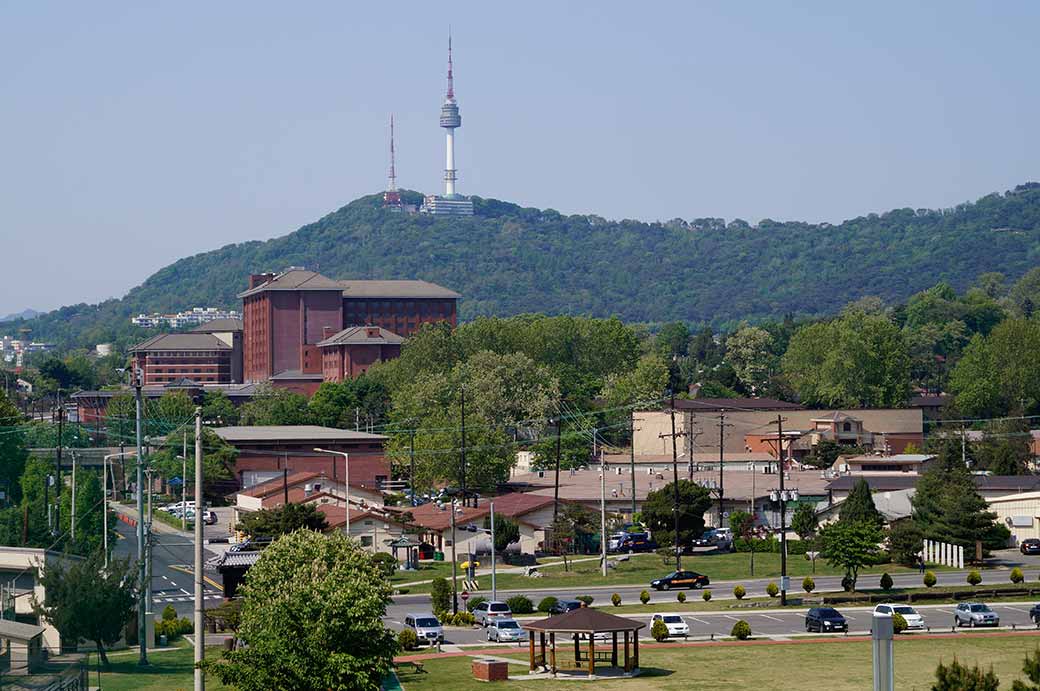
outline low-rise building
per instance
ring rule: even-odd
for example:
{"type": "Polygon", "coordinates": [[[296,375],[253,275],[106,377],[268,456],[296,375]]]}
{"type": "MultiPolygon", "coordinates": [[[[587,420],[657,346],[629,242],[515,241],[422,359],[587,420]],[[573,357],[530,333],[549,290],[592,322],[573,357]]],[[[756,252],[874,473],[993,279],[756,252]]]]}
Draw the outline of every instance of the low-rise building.
{"type": "Polygon", "coordinates": [[[130,351],[135,371],[141,372],[143,385],[162,385],[187,379],[198,384],[234,384],[233,347],[216,335],[208,333],[178,333],[157,335],[132,347],[130,351]]]}
{"type": "Polygon", "coordinates": [[[0,580],[5,584],[4,595],[7,602],[2,603],[4,610],[13,607],[14,614],[24,621],[28,621],[42,628],[42,646],[51,655],[61,654],[62,639],[59,630],[45,618],[38,615],[33,609],[33,600],[45,602],[46,590],[41,581],[42,576],[48,568],[60,563],[81,559],[78,557],[44,549],[7,546],[0,546],[0,580]]]}
{"type": "Polygon", "coordinates": [[[839,456],[833,465],[832,470],[837,473],[857,475],[872,474],[912,474],[916,475],[924,473],[937,456],[930,454],[902,454],[890,455],[866,454],[865,455],[839,456]]]}

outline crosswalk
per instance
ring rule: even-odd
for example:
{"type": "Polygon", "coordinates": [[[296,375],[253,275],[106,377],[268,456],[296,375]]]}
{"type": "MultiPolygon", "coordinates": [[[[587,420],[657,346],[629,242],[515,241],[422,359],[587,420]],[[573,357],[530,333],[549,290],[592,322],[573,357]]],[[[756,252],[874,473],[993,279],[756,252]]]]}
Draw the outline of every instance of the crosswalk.
{"type": "MultiPolygon", "coordinates": [[[[189,602],[194,601],[194,597],[191,595],[161,595],[153,594],[153,602],[171,603],[178,602],[189,602]]],[[[204,600],[223,600],[223,596],[218,594],[204,594],[204,600]]]]}

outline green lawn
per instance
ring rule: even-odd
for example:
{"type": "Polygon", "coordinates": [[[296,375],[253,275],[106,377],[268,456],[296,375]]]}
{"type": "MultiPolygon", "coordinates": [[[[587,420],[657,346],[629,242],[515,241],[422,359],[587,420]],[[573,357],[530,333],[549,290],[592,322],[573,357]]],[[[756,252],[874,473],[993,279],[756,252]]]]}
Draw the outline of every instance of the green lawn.
{"type": "MultiPolygon", "coordinates": [[[[819,642],[752,646],[704,647],[641,650],[641,664],[645,675],[634,679],[596,682],[596,689],[621,689],[632,691],[647,689],[689,689],[729,691],[752,689],[757,691],[825,688],[829,691],[859,691],[872,687],[871,643],[867,642],[819,642]]],[[[1010,688],[1012,680],[1020,678],[1023,658],[1040,644],[1040,636],[1026,635],[1006,637],[953,637],[946,639],[899,638],[895,645],[896,688],[907,691],[929,689],[934,679],[934,671],[940,660],[948,662],[955,657],[963,663],[993,668],[1002,681],[1001,689],[1010,688]]],[[[487,684],[473,680],[470,668],[471,657],[429,660],[424,664],[428,674],[403,673],[400,678],[405,691],[450,687],[454,691],[486,688],[487,684]]],[[[557,688],[570,688],[567,682],[533,680],[508,682],[504,688],[533,691],[557,688]]],[[[525,675],[526,667],[510,665],[510,674],[525,675]]]]}
{"type": "MultiPolygon", "coordinates": [[[[102,671],[102,688],[106,691],[190,691],[193,687],[193,649],[189,646],[149,653],[149,665],[144,668],[138,666],[138,654],[136,650],[108,654],[111,668],[108,672],[102,671]]],[[[230,688],[222,685],[219,680],[212,675],[206,677],[206,688],[211,691],[230,688]]],[[[90,665],[90,685],[97,686],[96,657],[91,656],[90,665]]],[[[209,648],[206,653],[208,659],[216,659],[221,653],[220,648],[209,648]]]]}

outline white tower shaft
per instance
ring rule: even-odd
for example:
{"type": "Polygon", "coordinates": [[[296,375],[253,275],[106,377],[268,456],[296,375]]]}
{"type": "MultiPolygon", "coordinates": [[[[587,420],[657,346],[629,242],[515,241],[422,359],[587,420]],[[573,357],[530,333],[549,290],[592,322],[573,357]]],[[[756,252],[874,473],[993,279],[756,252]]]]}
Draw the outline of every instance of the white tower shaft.
{"type": "Polygon", "coordinates": [[[445,195],[449,197],[455,194],[455,183],[456,173],[454,161],[454,128],[446,128],[446,165],[444,181],[445,183],[445,195]]]}

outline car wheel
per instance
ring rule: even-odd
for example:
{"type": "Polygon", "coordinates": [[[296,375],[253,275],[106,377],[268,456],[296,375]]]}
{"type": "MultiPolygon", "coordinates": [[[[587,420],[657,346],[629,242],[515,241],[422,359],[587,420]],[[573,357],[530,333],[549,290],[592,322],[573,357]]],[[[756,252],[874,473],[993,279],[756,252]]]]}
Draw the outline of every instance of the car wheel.
{"type": "Polygon", "coordinates": [[[805,628],[806,632],[811,632],[811,626],[809,622],[806,622],[805,624],[805,628]]]}
{"type": "Polygon", "coordinates": [[[961,625],[961,623],[958,617],[955,617],[954,622],[954,626],[959,628],[961,625]]]}
{"type": "Polygon", "coordinates": [[[972,618],[973,619],[969,619],[968,626],[969,624],[969,628],[974,628],[976,623],[974,619],[972,618]]]}
{"type": "Polygon", "coordinates": [[[666,591],[670,590],[670,584],[666,584],[668,583],[664,584],[663,583],[662,589],[666,591]]]}

